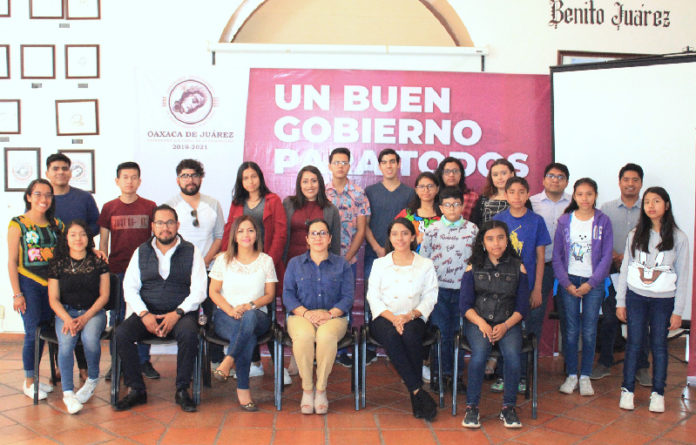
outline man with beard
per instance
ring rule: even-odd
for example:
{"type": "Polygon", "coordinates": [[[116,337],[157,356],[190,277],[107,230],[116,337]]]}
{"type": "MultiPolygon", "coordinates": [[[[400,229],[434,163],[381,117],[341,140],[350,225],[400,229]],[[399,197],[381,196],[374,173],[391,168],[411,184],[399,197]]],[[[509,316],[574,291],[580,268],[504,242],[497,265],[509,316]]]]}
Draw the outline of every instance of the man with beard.
{"type": "Polygon", "coordinates": [[[136,342],[153,335],[164,338],[171,334],[178,346],[175,402],[186,412],[196,412],[196,406],[188,392],[198,348],[197,310],[206,296],[207,281],[204,260],[196,247],[178,234],[179,223],[176,211],[164,203],[154,209],[152,227],[154,236],[135,251],[126,270],[123,284],[125,301],[131,313],[125,321],[118,326],[116,333],[117,352],[121,358],[125,385],[131,389],[126,396],[116,403],[115,409],[121,411],[147,402],[146,389],[140,368],[136,342]]]}

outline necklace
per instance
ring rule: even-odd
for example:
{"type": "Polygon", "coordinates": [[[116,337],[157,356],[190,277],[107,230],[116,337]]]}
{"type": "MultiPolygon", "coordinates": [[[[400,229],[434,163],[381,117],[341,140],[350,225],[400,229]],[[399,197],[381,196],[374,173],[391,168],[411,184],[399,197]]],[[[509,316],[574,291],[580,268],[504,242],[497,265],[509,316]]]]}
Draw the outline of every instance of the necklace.
{"type": "Polygon", "coordinates": [[[77,266],[73,261],[72,257],[69,257],[71,265],[71,270],[74,274],[76,271],[80,271],[81,268],[85,261],[87,257],[85,256],[84,258],[77,263],[77,266]]]}

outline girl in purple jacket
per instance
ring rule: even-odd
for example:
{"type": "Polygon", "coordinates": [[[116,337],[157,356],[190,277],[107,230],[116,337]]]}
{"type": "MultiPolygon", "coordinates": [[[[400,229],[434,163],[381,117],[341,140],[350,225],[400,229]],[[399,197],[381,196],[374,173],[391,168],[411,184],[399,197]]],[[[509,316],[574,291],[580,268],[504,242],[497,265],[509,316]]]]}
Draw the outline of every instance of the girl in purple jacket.
{"type": "Polygon", "coordinates": [[[563,335],[563,346],[568,376],[559,389],[562,393],[571,394],[579,386],[580,395],[589,396],[595,394],[589,378],[591,373],[595,349],[597,327],[599,312],[604,295],[604,280],[608,276],[612,259],[613,236],[611,222],[607,216],[595,208],[597,195],[597,183],[589,178],[581,178],[575,182],[572,200],[559,220],[554,240],[553,267],[555,275],[558,280],[566,318],[565,331],[563,335]],[[578,376],[578,338],[582,332],[582,358],[579,379],[578,376]]]}

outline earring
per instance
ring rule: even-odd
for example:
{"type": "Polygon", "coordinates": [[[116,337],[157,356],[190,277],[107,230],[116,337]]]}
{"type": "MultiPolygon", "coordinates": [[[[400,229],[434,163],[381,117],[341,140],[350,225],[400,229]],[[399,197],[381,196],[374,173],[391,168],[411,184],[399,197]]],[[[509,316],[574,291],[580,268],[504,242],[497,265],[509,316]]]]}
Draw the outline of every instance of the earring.
{"type": "Polygon", "coordinates": [[[484,253],[486,250],[485,246],[484,245],[483,248],[482,246],[484,253]]]}

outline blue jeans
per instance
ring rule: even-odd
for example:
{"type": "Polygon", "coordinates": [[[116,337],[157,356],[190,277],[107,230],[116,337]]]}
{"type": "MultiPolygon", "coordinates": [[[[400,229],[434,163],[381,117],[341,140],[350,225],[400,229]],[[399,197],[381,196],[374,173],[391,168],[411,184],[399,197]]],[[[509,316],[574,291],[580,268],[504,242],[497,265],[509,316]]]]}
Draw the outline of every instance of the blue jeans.
{"type": "Polygon", "coordinates": [[[645,333],[646,326],[649,326],[651,347],[653,356],[653,370],[652,391],[664,396],[664,391],[668,365],[667,338],[672,312],[674,308],[674,298],[651,298],[642,296],[628,289],[626,297],[627,323],[628,336],[627,341],[624,365],[622,386],[633,393],[635,386],[635,375],[645,333]]]}
{"type": "MultiPolygon", "coordinates": [[[[600,309],[604,295],[603,285],[593,288],[581,298],[576,297],[567,292],[565,288],[560,289],[563,301],[563,307],[565,312],[566,328],[563,337],[563,349],[565,353],[565,357],[567,372],[570,376],[578,374],[578,344],[579,335],[582,334],[582,358],[580,370],[580,376],[591,376],[595,351],[597,327],[600,309]]],[[[588,278],[571,275],[569,277],[572,284],[579,288],[588,278]]]]}
{"type": "MultiPolygon", "coordinates": [[[[479,405],[487,358],[493,346],[488,339],[484,337],[478,326],[466,320],[465,325],[466,336],[472,351],[468,369],[467,405],[477,406],[479,405]]],[[[504,359],[503,376],[505,382],[503,396],[503,405],[512,406],[516,404],[518,386],[521,372],[520,355],[522,344],[522,331],[519,323],[510,328],[508,332],[497,342],[504,359]]]]}
{"type": "MultiPolygon", "coordinates": [[[[452,376],[454,371],[453,366],[454,336],[456,331],[459,327],[459,289],[449,289],[440,287],[439,289],[437,302],[430,316],[430,322],[440,330],[442,341],[442,368],[444,376],[452,376]]],[[[461,376],[464,366],[464,351],[460,348],[456,348],[459,354],[457,376],[461,376]]],[[[431,370],[436,371],[438,367],[436,348],[431,348],[431,370]]]]}
{"type": "MultiPolygon", "coordinates": [[[[97,379],[99,376],[99,366],[101,355],[100,337],[106,325],[106,314],[104,310],[100,310],[89,320],[81,331],[75,337],[68,333],[63,333],[64,321],[60,318],[56,316],[55,325],[56,334],[58,341],[58,364],[61,374],[61,382],[63,391],[71,391],[74,389],[73,378],[73,370],[74,366],[73,353],[78,340],[81,340],[84,350],[88,367],[88,375],[89,379],[97,379]]],[[[72,318],[80,316],[86,312],[86,310],[79,310],[64,304],[65,309],[72,318]]]]}
{"type": "MultiPolygon", "coordinates": [[[[116,322],[121,323],[125,318],[126,305],[123,296],[123,282],[125,273],[116,273],[120,283],[121,289],[120,310],[118,314],[113,309],[109,311],[109,319],[108,326],[114,326],[116,322]]],[[[138,343],[137,347],[140,364],[150,361],[150,349],[151,345],[138,343]]],[[[109,346],[110,352],[112,352],[113,345],[110,341],[109,346]]]]}
{"type": "Polygon", "coordinates": [[[246,311],[240,320],[231,317],[219,308],[215,310],[213,317],[214,327],[216,334],[229,341],[229,345],[227,349],[226,354],[234,359],[237,377],[237,389],[249,389],[249,374],[253,350],[257,343],[257,338],[265,333],[270,328],[270,319],[267,314],[258,309],[246,311]]]}
{"type": "MultiPolygon", "coordinates": [[[[34,372],[34,364],[35,332],[38,325],[50,322],[53,318],[54,314],[49,304],[48,299],[47,287],[40,284],[20,274],[19,277],[20,290],[24,295],[26,303],[26,310],[22,316],[25,333],[22,355],[24,371],[27,378],[33,378],[34,372]]],[[[43,351],[43,340],[39,346],[43,351]]]]}

